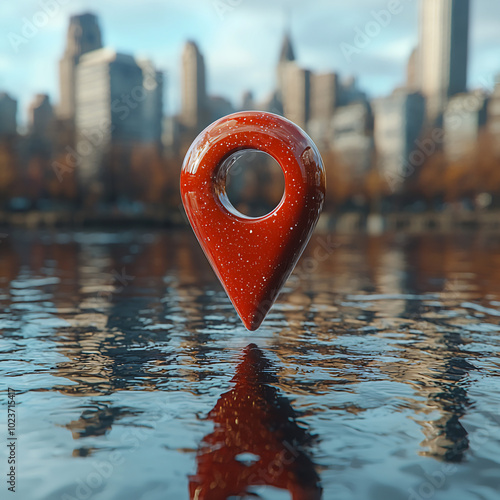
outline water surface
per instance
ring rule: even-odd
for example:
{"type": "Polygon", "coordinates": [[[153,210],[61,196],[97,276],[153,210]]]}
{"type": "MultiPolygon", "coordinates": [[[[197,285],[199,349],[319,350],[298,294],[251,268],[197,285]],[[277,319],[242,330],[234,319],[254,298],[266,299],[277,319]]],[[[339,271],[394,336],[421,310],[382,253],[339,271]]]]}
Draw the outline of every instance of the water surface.
{"type": "MultiPolygon", "coordinates": [[[[500,236],[483,234],[364,237],[316,235],[261,329],[251,334],[244,329],[189,231],[67,232],[12,232],[0,243],[0,325],[2,429],[6,423],[7,386],[17,391],[17,498],[35,500],[165,500],[243,498],[244,492],[256,494],[247,498],[351,500],[498,499],[500,494],[500,236]]],[[[7,468],[4,445],[0,459],[3,478],[7,468]]]]}

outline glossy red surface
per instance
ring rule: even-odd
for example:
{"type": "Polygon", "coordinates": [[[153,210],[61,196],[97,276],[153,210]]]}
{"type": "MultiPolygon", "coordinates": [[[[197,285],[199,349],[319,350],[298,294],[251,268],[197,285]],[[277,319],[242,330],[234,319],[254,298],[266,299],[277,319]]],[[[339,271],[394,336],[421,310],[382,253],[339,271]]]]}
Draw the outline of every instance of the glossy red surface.
{"type": "Polygon", "coordinates": [[[261,324],[302,253],[316,224],[323,205],[325,190],[325,174],[320,154],[311,139],[298,127],[283,117],[263,112],[242,112],[226,116],[207,127],[194,141],[185,158],[181,174],[181,194],[184,207],[193,229],[209,261],[247,329],[256,330],[261,324]],[[225,191],[225,183],[231,155],[245,149],[255,149],[270,154],[278,163],[284,172],[285,188],[282,200],[274,210],[263,217],[251,218],[240,213],[230,204],[225,191]]]}
{"type": "Polygon", "coordinates": [[[256,344],[251,344],[243,350],[242,358],[232,382],[235,387],[221,396],[207,417],[214,422],[214,430],[203,439],[197,454],[197,472],[189,479],[190,500],[221,500],[231,498],[253,498],[252,491],[255,486],[269,486],[290,492],[289,498],[296,500],[320,500],[322,490],[315,466],[307,453],[309,446],[313,441],[307,430],[298,424],[296,414],[289,402],[272,384],[277,383],[273,367],[256,344]]]}

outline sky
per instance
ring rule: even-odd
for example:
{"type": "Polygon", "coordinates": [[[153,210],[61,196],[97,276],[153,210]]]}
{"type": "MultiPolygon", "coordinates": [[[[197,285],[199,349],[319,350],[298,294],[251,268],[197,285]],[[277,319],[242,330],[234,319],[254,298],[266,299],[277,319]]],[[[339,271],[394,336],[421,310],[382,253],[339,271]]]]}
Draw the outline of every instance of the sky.
{"type": "MultiPolygon", "coordinates": [[[[239,0],[21,0],[0,3],[0,91],[6,91],[19,101],[19,121],[25,123],[27,106],[35,93],[48,93],[55,105],[58,101],[58,62],[62,54],[70,15],[90,11],[98,15],[105,45],[122,52],[149,58],[166,73],[165,112],[174,115],[180,108],[180,60],[183,43],[188,39],[196,40],[205,58],[207,70],[207,85],[209,94],[225,96],[238,106],[244,90],[252,90],[257,100],[262,100],[273,90],[275,83],[275,68],[285,27],[289,25],[298,64],[315,72],[336,71],[343,77],[356,76],[360,87],[373,97],[385,95],[404,82],[408,56],[418,40],[418,0],[239,0]],[[393,1],[399,5],[396,13],[376,15],[388,8],[393,1]],[[361,40],[358,33],[370,33],[361,40]]],[[[471,0],[471,28],[469,42],[469,86],[492,88],[495,75],[500,74],[500,38],[499,34],[500,2],[489,0],[471,0]]]]}

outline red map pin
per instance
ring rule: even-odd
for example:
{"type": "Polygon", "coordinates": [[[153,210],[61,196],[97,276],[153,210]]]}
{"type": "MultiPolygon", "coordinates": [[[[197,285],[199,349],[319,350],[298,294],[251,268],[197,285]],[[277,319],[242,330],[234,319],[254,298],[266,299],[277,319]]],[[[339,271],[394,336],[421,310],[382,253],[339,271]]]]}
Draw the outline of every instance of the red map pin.
{"type": "Polygon", "coordinates": [[[309,240],[321,212],[325,194],[325,173],[320,154],[311,139],[296,125],[284,118],[270,113],[249,111],[228,115],[208,126],[194,141],[185,157],[181,174],[181,197],[188,218],[199,242],[246,328],[255,331],[261,324],[293,269],[309,240]],[[233,207],[226,195],[225,185],[233,154],[246,149],[260,150],[272,156],[283,170],[285,183],[284,194],[278,206],[267,215],[254,218],[243,215],[233,207]]]}

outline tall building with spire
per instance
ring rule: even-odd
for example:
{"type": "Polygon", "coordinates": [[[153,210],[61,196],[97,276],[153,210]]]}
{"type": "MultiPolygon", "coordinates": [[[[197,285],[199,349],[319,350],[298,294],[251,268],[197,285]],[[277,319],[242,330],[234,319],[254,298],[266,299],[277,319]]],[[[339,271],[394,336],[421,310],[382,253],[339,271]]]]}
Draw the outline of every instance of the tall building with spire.
{"type": "Polygon", "coordinates": [[[427,101],[426,109],[427,122],[432,124],[441,116],[449,97],[466,91],[467,79],[469,16],[469,0],[421,0],[420,21],[420,39],[418,51],[418,84],[427,101]]]}
{"type": "Polygon", "coordinates": [[[208,124],[208,102],[206,88],[206,78],[204,58],[197,45],[194,41],[187,41],[184,47],[182,55],[182,104],[180,121],[187,129],[198,131],[208,124]]]}
{"type": "Polygon", "coordinates": [[[58,111],[59,118],[63,119],[74,120],[75,114],[75,90],[76,68],[81,56],[86,53],[102,47],[102,42],[101,33],[97,18],[93,13],[85,13],[83,14],[71,16],[67,36],[65,52],[59,63],[60,87],[60,101],[58,111]]]}
{"type": "Polygon", "coordinates": [[[409,90],[414,91],[419,90],[420,86],[418,78],[418,70],[417,66],[418,62],[418,49],[416,46],[412,51],[409,57],[407,62],[406,73],[406,86],[409,90]]]}
{"type": "Polygon", "coordinates": [[[301,68],[296,62],[295,56],[289,31],[287,30],[284,36],[277,67],[277,97],[281,102],[284,116],[303,128],[306,128],[310,113],[310,86],[311,74],[309,70],[301,68]]]}
{"type": "Polygon", "coordinates": [[[287,30],[285,33],[282,44],[279,58],[277,68],[277,85],[278,95],[282,98],[284,90],[287,69],[290,65],[290,63],[295,63],[295,55],[292,44],[291,39],[290,32],[287,30]]]}

